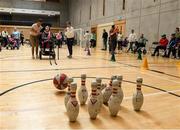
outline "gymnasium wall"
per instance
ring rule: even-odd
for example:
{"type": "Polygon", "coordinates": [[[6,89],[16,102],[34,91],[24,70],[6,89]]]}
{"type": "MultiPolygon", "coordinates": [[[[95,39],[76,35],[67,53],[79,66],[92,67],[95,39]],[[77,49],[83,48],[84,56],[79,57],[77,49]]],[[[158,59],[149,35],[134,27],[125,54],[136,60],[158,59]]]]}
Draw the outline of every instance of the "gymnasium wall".
{"type": "Polygon", "coordinates": [[[123,10],[123,0],[69,0],[69,11],[70,19],[75,27],[78,28],[83,27],[81,28],[90,29],[91,26],[95,26],[99,24],[109,23],[114,21],[121,20],[126,20],[126,35],[128,35],[129,34],[131,29],[135,29],[136,33],[139,35],[142,33],[146,34],[145,35],[149,40],[149,46],[153,41],[157,41],[161,35],[165,33],[165,34],[169,35],[173,32],[174,32],[176,27],[180,25],[180,0],[124,0],[126,1],[125,6],[125,10],[123,10]],[[105,6],[104,17],[103,15],[103,1],[105,1],[105,6]],[[90,12],[91,9],[91,14],[90,12]]]}
{"type": "MultiPolygon", "coordinates": [[[[45,19],[49,20],[47,19],[52,19],[53,23],[53,26],[64,26],[66,21],[68,20],[68,4],[67,0],[60,0],[60,2],[59,3],[55,2],[36,2],[25,0],[0,0],[0,7],[15,8],[29,9],[42,10],[48,10],[59,11],[61,12],[61,16],[59,18],[51,17],[45,19]]],[[[29,20],[33,19],[33,16],[25,15],[23,15],[24,21],[29,20]]],[[[21,19],[21,16],[17,15],[13,15],[12,18],[12,20],[21,19]]],[[[37,16],[34,16],[34,18],[35,20],[37,16]]],[[[1,16],[0,19],[1,21],[1,16]]]]}

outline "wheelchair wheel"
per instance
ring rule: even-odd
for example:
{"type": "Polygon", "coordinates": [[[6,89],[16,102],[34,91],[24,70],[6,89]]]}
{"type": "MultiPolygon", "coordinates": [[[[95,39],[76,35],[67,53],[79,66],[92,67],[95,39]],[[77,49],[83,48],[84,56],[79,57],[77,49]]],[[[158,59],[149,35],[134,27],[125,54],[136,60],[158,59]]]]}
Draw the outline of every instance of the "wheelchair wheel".
{"type": "Polygon", "coordinates": [[[144,49],[143,52],[144,55],[148,54],[147,53],[146,49],[144,49]]]}

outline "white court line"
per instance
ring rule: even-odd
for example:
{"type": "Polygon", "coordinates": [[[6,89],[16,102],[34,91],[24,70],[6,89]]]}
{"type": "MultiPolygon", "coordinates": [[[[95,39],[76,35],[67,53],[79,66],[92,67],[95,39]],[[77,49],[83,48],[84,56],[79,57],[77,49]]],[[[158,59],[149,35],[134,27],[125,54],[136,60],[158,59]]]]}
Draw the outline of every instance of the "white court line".
{"type": "MultiPolygon", "coordinates": [[[[145,72],[140,71],[142,74],[147,75],[154,77],[156,77],[160,79],[161,79],[172,82],[180,84],[180,82],[179,82],[165,78],[164,78],[161,76],[159,76],[155,74],[143,73],[145,72]]],[[[131,68],[127,67],[127,69],[130,71],[139,72],[137,69],[135,70],[131,68]]],[[[137,68],[140,69],[142,68],[137,68]]]]}
{"type": "MultiPolygon", "coordinates": [[[[158,95],[162,95],[170,93],[168,92],[176,93],[174,92],[179,92],[180,90],[179,88],[178,90],[174,90],[165,92],[160,92],[147,94],[144,94],[144,97],[148,97],[158,95]]],[[[132,96],[130,96],[128,97],[123,98],[126,100],[132,99],[132,96]]]]}

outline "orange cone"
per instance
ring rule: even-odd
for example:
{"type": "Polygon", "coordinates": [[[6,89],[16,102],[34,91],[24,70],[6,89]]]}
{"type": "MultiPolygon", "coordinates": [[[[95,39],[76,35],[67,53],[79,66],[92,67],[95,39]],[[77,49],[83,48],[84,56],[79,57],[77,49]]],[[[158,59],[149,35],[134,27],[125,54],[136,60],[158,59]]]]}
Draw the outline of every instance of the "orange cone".
{"type": "Polygon", "coordinates": [[[149,69],[147,58],[146,56],[143,61],[142,68],[145,69],[149,69]]]}

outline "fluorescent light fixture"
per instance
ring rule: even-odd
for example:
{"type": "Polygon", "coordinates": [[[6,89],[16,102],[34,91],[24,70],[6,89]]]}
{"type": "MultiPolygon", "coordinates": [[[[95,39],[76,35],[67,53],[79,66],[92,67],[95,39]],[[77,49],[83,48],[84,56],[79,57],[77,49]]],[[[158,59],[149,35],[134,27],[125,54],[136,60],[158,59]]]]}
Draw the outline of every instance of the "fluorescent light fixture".
{"type": "Polygon", "coordinates": [[[60,15],[60,11],[56,11],[44,10],[36,10],[26,9],[12,8],[6,8],[0,7],[0,13],[8,13],[12,14],[10,13],[19,14],[25,14],[40,15],[52,15],[50,16],[60,15]]]}

